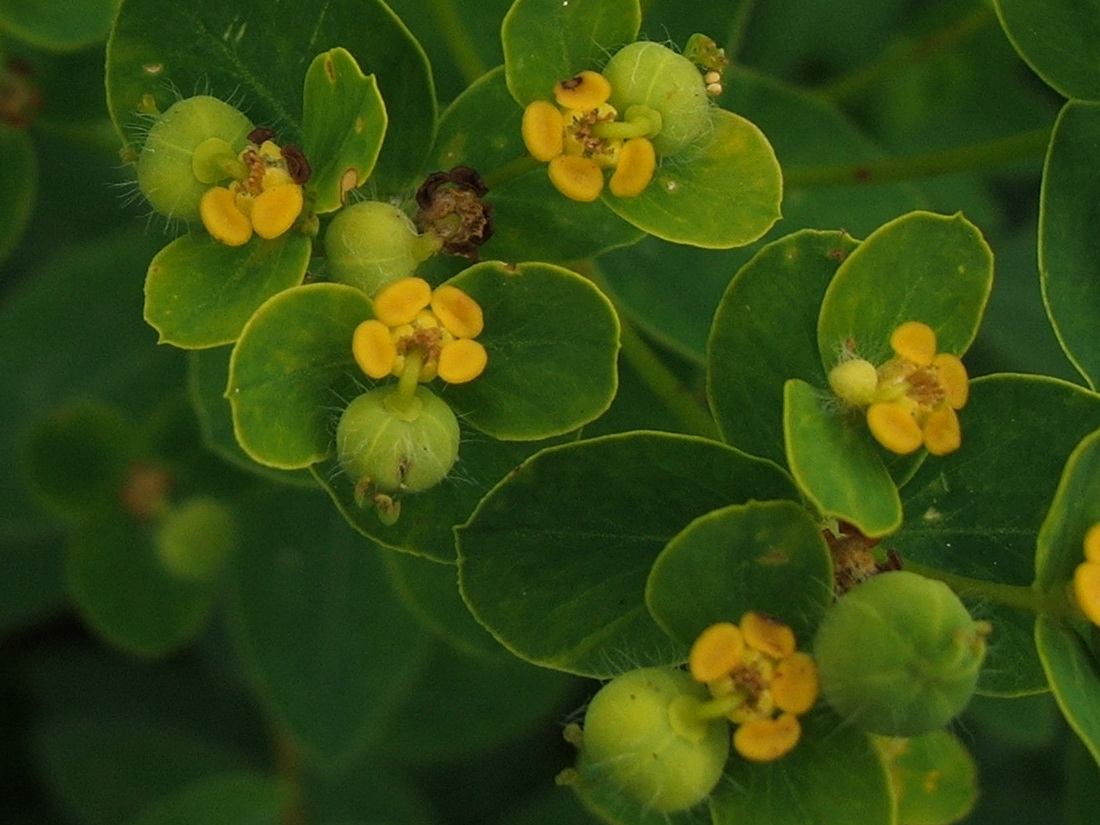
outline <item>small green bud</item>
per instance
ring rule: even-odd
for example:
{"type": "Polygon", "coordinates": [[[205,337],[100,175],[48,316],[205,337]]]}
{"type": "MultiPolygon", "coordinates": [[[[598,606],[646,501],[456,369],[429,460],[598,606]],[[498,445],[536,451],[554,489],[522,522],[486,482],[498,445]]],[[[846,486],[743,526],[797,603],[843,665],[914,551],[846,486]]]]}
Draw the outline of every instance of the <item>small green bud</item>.
{"type": "Polygon", "coordinates": [[[446,477],[457,459],[460,437],[457,419],[449,406],[423,386],[417,387],[412,398],[404,400],[394,385],[374,389],[354,399],[341,416],[337,429],[336,441],[338,458],[342,468],[350,476],[359,492],[371,490],[385,493],[418,492],[436,485],[446,477]]]}
{"type": "Polygon", "coordinates": [[[963,710],[975,691],[986,648],[987,624],[975,621],[949,586],[903,570],[878,574],[850,590],[829,608],[814,640],[814,650],[823,694],[833,708],[867,731],[888,736],[916,736],[942,727],[963,710]]]}
{"type": "Polygon", "coordinates": [[[711,698],[706,687],[694,681],[689,674],[679,669],[654,667],[632,670],[617,677],[600,689],[587,708],[578,765],[579,783],[607,782],[646,809],[666,813],[687,809],[704,800],[718,783],[727,760],[730,744],[729,726],[723,718],[711,719],[698,712],[711,698]]]}
{"type": "Polygon", "coordinates": [[[610,104],[620,112],[625,112],[632,106],[648,106],[660,115],[661,130],[651,141],[660,155],[675,155],[705,134],[710,125],[710,103],[701,73],[689,59],[658,43],[640,41],[625,46],[611,58],[602,73],[611,85],[610,104]]]}
{"type": "Polygon", "coordinates": [[[167,569],[180,578],[197,582],[208,582],[216,577],[236,548],[237,528],[233,515],[227,507],[217,500],[206,497],[194,497],[168,510],[158,526],[154,542],[157,554],[167,569]]]}
{"type": "Polygon", "coordinates": [[[875,400],[878,383],[878,374],[874,365],[863,359],[849,359],[838,364],[829,372],[828,382],[834,393],[842,400],[854,406],[865,407],[875,400]]]}
{"type": "Polygon", "coordinates": [[[384,202],[364,201],[344,208],[332,220],[325,235],[325,250],[329,276],[335,281],[356,287],[372,295],[389,283],[413,275],[418,265],[440,248],[441,242],[434,236],[419,235],[411,219],[397,207],[384,202]]]}
{"type": "Polygon", "coordinates": [[[178,101],[157,117],[147,135],[138,158],[136,168],[139,189],[155,210],[171,218],[194,220],[199,218],[199,202],[211,183],[230,177],[229,171],[219,175],[218,167],[232,165],[236,153],[244,149],[253,126],[245,115],[225,102],[213,97],[202,95],[178,101]]]}

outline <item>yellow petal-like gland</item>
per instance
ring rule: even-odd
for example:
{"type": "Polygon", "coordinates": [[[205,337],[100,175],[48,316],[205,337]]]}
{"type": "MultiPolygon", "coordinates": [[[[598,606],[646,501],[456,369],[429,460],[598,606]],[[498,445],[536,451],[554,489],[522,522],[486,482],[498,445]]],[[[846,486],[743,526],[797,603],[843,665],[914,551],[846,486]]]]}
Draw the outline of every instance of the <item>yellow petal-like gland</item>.
{"type": "Polygon", "coordinates": [[[1091,526],[1085,535],[1083,540],[1084,554],[1087,560],[1100,563],[1100,522],[1091,526]]]}
{"type": "Polygon", "coordinates": [[[936,354],[936,336],[934,331],[926,324],[916,321],[907,321],[898,326],[892,333],[890,339],[890,345],[897,355],[917,365],[922,367],[931,365],[936,354]]]}
{"type": "Polygon", "coordinates": [[[277,166],[267,167],[264,173],[261,188],[265,190],[274,188],[278,186],[286,185],[294,183],[294,180],[286,170],[277,166]]]}
{"type": "Polygon", "coordinates": [[[740,628],[746,644],[750,647],[775,659],[782,659],[791,655],[796,649],[796,640],[792,629],[775,619],[763,613],[749,612],[741,618],[740,628]]]}
{"type": "Polygon", "coordinates": [[[1087,561],[1078,565],[1075,571],[1073,581],[1073,591],[1078,605],[1088,620],[1096,625],[1100,625],[1100,562],[1087,561]]]}
{"type": "Polygon", "coordinates": [[[743,757],[752,761],[762,762],[775,761],[793,750],[801,736],[801,725],[793,714],[784,714],[775,719],[761,719],[748,721],[739,726],[733,736],[733,744],[736,751],[743,757]]]}
{"type": "Polygon", "coordinates": [[[844,360],[831,369],[828,378],[828,383],[838,398],[854,406],[862,407],[871,403],[875,398],[878,382],[878,373],[874,365],[864,359],[857,359],[844,360]]]}
{"type": "Polygon", "coordinates": [[[589,110],[594,109],[607,102],[611,92],[611,86],[608,80],[602,75],[594,71],[586,70],[572,78],[556,83],[553,90],[556,101],[561,108],[580,110],[589,110]]]}
{"type": "Polygon", "coordinates": [[[808,654],[797,651],[778,663],[775,669],[770,688],[776,707],[785,712],[796,714],[806,713],[814,704],[819,692],[819,680],[816,665],[812,657],[808,654]]]}
{"type": "Polygon", "coordinates": [[[485,348],[477,341],[467,338],[463,338],[446,343],[440,351],[437,367],[437,374],[443,381],[453,384],[467,383],[481,375],[487,364],[488,357],[485,348]]]}
{"type": "Polygon", "coordinates": [[[945,393],[946,403],[955,410],[963,408],[968,400],[969,378],[965,367],[958,357],[950,353],[939,353],[934,357],[933,364],[937,370],[939,382],[945,393]]]}
{"type": "Polygon", "coordinates": [[[214,187],[205,192],[200,201],[199,210],[202,223],[211,236],[222,243],[231,246],[242,246],[252,237],[253,229],[251,221],[237,206],[235,193],[224,187],[214,187]]]}
{"type": "Polygon", "coordinates": [[[377,380],[388,376],[394,367],[396,356],[396,347],[388,327],[380,321],[370,319],[359,324],[353,334],[352,349],[353,357],[360,368],[368,377],[377,380]]]}
{"type": "Polygon", "coordinates": [[[484,330],[483,312],[480,306],[475,300],[462,290],[446,283],[438,288],[432,293],[431,308],[444,328],[457,338],[475,338],[484,330]]]}
{"type": "Polygon", "coordinates": [[[598,198],[604,185],[603,173],[598,163],[592,159],[576,156],[559,156],[550,161],[548,171],[551,182],[560,193],[573,200],[581,202],[592,202],[598,198]]]}
{"type": "Polygon", "coordinates": [[[432,294],[431,286],[425,280],[415,277],[405,277],[397,280],[383,287],[373,299],[373,311],[378,320],[390,327],[395,327],[413,322],[421,311],[430,305],[432,294]]]}
{"type": "Polygon", "coordinates": [[[642,193],[651,181],[656,170],[656,154],[652,143],[644,138],[633,138],[625,141],[619,153],[618,162],[609,182],[610,191],[617,197],[634,197],[642,193]]]}
{"type": "Polygon", "coordinates": [[[532,157],[541,162],[547,162],[563,153],[563,121],[561,111],[547,100],[537,100],[527,106],[523,113],[521,124],[521,133],[525,146],[532,157]]]}
{"type": "Polygon", "coordinates": [[[955,451],[961,446],[961,430],[957,415],[953,409],[949,406],[942,404],[930,412],[923,422],[922,429],[923,443],[930,454],[942,456],[955,451]]]}
{"type": "Polygon", "coordinates": [[[266,189],[256,197],[252,207],[251,221],[256,233],[267,240],[279,237],[288,231],[301,213],[304,201],[301,186],[293,183],[266,189]]]}
{"type": "Polygon", "coordinates": [[[892,452],[902,455],[914,452],[920,448],[924,442],[924,437],[907,404],[899,400],[894,401],[874,403],[867,409],[867,424],[874,438],[884,447],[892,452]]]}
{"type": "Polygon", "coordinates": [[[689,655],[689,670],[695,680],[702,683],[712,683],[729,674],[741,661],[744,648],[744,640],[740,629],[732,623],[724,622],[714,624],[704,630],[694,642],[689,655]]]}

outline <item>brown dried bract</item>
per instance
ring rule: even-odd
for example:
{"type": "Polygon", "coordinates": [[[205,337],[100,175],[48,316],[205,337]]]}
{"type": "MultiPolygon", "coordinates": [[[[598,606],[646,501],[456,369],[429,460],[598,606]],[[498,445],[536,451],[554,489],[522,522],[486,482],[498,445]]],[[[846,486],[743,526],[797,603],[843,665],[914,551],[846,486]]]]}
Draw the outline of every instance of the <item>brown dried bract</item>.
{"type": "Polygon", "coordinates": [[[478,260],[478,248],[491,238],[493,230],[491,219],[492,207],[481,200],[489,191],[478,173],[470,167],[458,166],[447,172],[439,171],[431,173],[417,191],[416,201],[419,208],[414,220],[420,232],[432,232],[442,240],[444,250],[451,254],[462,256],[474,262],[478,260]]]}

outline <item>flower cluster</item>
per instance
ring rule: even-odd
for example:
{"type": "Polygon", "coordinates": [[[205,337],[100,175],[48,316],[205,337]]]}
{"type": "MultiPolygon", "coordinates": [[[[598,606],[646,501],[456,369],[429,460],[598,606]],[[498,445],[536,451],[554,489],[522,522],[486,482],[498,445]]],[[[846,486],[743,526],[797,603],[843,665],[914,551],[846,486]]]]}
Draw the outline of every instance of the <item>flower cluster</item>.
{"type": "Polygon", "coordinates": [[[417,277],[406,277],[389,284],[379,291],[373,300],[374,318],[360,323],[353,335],[352,350],[355,360],[366,375],[376,381],[392,374],[402,378],[409,369],[415,371],[417,382],[427,382],[438,376],[445,382],[456,384],[471,381],[483,372],[488,360],[485,348],[474,339],[484,330],[482,309],[470,296],[456,287],[445,284],[433,290],[427,282],[417,277]]]}
{"type": "Polygon", "coordinates": [[[1094,624],[1100,625],[1100,523],[1096,523],[1086,533],[1083,543],[1085,560],[1079,564],[1075,570],[1073,581],[1073,588],[1077,603],[1087,619],[1094,624]]]}
{"type": "Polygon", "coordinates": [[[648,186],[656,169],[656,152],[650,139],[661,132],[661,115],[649,106],[630,106],[620,120],[620,113],[608,103],[612,91],[611,84],[602,74],[592,71],[584,71],[575,76],[555,84],[553,92],[556,105],[547,100],[535,100],[524,109],[521,129],[525,146],[536,160],[547,163],[550,180],[558,191],[573,200],[588,202],[596,200],[604,188],[604,169],[613,168],[609,184],[612,194],[618,197],[635,197],[648,186]]]}
{"type": "Polygon", "coordinates": [[[923,446],[933,455],[945,455],[958,449],[961,444],[961,430],[956,412],[965,405],[968,395],[968,374],[960,359],[951,353],[938,352],[935,331],[920,321],[906,321],[891,333],[890,344],[895,356],[877,368],[865,359],[853,358],[841,362],[829,373],[829,384],[838,397],[853,405],[866,408],[867,424],[874,438],[887,449],[898,454],[912,453],[923,446]]]}
{"type": "MultiPolygon", "coordinates": [[[[230,246],[241,246],[248,242],[254,233],[265,239],[273,239],[287,232],[299,218],[304,205],[303,186],[311,174],[308,163],[297,146],[280,147],[272,141],[273,133],[265,129],[256,129],[249,136],[250,144],[235,158],[226,162],[223,145],[196,148],[195,169],[201,169],[204,162],[216,169],[228,171],[235,180],[228,186],[214,186],[205,192],[199,204],[200,217],[205,228],[217,240],[230,246]],[[223,159],[223,165],[205,161],[206,156],[215,161],[219,157],[223,159]]],[[[226,177],[215,172],[212,182],[226,177]]]]}
{"type": "Polygon", "coordinates": [[[749,611],[742,618],[739,626],[728,622],[714,624],[702,632],[692,647],[689,658],[690,673],[695,680],[706,685],[715,699],[727,701],[726,718],[736,726],[732,741],[735,749],[741,756],[754,761],[773,761],[790,752],[801,738],[801,725],[797,717],[807,712],[816,702],[819,690],[818,670],[811,655],[796,650],[796,641],[791,628],[764,614],[749,611]]]}

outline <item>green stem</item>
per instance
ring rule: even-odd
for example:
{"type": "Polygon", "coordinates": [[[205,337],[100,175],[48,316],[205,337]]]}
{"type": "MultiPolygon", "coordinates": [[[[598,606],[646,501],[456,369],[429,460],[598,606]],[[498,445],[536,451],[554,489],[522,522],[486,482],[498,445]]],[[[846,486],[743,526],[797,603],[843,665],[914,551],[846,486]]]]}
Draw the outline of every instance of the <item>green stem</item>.
{"type": "Polygon", "coordinates": [[[992,5],[983,3],[938,31],[914,43],[906,48],[890,52],[878,60],[853,72],[835,79],[819,88],[819,93],[837,102],[849,100],[895,75],[901,70],[960,44],[997,21],[992,5]]]}
{"type": "Polygon", "coordinates": [[[516,179],[544,165],[528,154],[507,163],[488,174],[482,176],[484,183],[490,190],[516,179]]]}
{"type": "Polygon", "coordinates": [[[592,128],[592,134],[598,138],[609,139],[627,139],[635,137],[648,136],[656,133],[660,129],[654,129],[652,121],[646,118],[639,118],[631,121],[606,121],[595,124],[592,128]]]}
{"type": "Polygon", "coordinates": [[[959,172],[985,170],[1018,161],[1043,156],[1049,143],[1051,128],[1045,127],[999,139],[961,147],[902,158],[891,158],[854,164],[795,168],[784,170],[784,181],[787,186],[812,186],[880,184],[925,177],[931,177],[959,172]]]}
{"type": "Polygon", "coordinates": [[[1052,591],[1044,592],[1031,586],[1013,585],[963,576],[920,564],[906,559],[903,565],[905,569],[931,579],[944,582],[959,595],[1031,613],[1050,616],[1057,619],[1075,618],[1075,608],[1064,593],[1052,591]]]}
{"type": "Polygon", "coordinates": [[[744,41],[745,33],[755,5],[755,0],[740,0],[732,14],[732,19],[729,33],[724,47],[725,55],[731,64],[735,62],[744,41]]]}
{"type": "Polygon", "coordinates": [[[472,45],[473,41],[462,16],[452,0],[429,0],[429,5],[436,22],[436,29],[442,33],[454,62],[462,74],[467,85],[482,76],[488,69],[472,45]]]}
{"type": "Polygon", "coordinates": [[[419,384],[420,374],[424,359],[423,353],[418,348],[410,348],[405,355],[405,360],[395,393],[386,399],[388,404],[393,411],[408,416],[411,420],[416,407],[421,403],[416,395],[419,384]]]}

